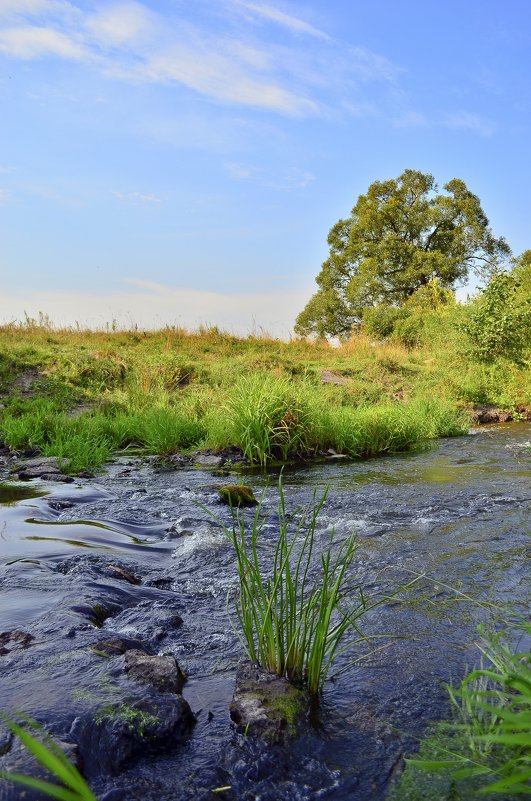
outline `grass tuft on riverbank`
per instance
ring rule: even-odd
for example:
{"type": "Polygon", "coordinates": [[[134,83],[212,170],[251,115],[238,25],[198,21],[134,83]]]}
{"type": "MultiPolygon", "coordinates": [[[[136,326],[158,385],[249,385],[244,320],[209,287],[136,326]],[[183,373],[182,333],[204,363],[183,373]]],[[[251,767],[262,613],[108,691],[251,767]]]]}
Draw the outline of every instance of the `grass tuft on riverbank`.
{"type": "Polygon", "coordinates": [[[353,457],[409,451],[437,437],[463,434],[471,422],[466,404],[491,402],[509,409],[531,404],[531,380],[525,368],[499,362],[486,366],[468,361],[457,328],[448,336],[411,350],[395,342],[377,343],[359,335],[340,347],[299,339],[288,342],[262,337],[236,337],[213,328],[192,332],[170,327],[156,332],[61,329],[31,323],[0,326],[0,439],[13,451],[59,456],[64,471],[72,473],[99,468],[116,451],[125,450],[167,456],[175,452],[203,448],[221,450],[233,444],[241,449],[252,464],[266,466],[270,461],[312,457],[329,449],[353,457]]]}

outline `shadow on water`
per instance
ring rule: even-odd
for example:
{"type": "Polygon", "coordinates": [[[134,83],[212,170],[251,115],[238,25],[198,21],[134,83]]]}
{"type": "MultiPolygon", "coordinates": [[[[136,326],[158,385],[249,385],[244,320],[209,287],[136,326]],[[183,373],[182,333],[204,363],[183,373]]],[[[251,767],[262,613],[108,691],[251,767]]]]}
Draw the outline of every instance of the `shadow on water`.
{"type": "MultiPolygon", "coordinates": [[[[370,649],[350,648],[338,659],[337,670],[301,736],[287,746],[265,748],[254,740],[234,734],[228,713],[241,646],[227,619],[226,600],[236,585],[235,561],[229,542],[198,502],[230,524],[230,511],[219,503],[217,487],[242,478],[185,469],[160,474],[152,466],[114,463],[96,483],[68,488],[36,484],[38,494],[0,509],[0,631],[25,626],[39,644],[20,652],[4,674],[0,707],[18,706],[43,720],[57,736],[68,741],[72,721],[133,691],[123,678],[123,656],[103,659],[94,645],[103,637],[138,638],[151,652],[174,655],[189,677],[183,691],[198,719],[192,733],[178,748],[130,761],[117,776],[95,776],[94,786],[99,798],[112,791],[115,801],[194,801],[216,797],[244,801],[307,801],[320,797],[336,801],[382,801],[404,753],[429,724],[447,712],[444,682],[458,680],[477,658],[477,625],[525,613],[529,599],[530,511],[531,498],[530,425],[520,424],[483,430],[473,436],[441,442],[437,448],[405,456],[301,466],[283,471],[287,511],[310,504],[329,486],[329,493],[318,522],[320,537],[335,530],[338,543],[355,534],[360,544],[348,580],[369,594],[387,594],[419,573],[428,577],[399,601],[393,599],[371,612],[364,623],[366,633],[391,635],[387,647],[353,664],[370,649]],[[212,788],[231,787],[212,796],[212,788]]],[[[275,544],[279,475],[252,472],[244,476],[258,497],[268,485],[262,510],[270,516],[263,530],[264,553],[275,544]]]]}

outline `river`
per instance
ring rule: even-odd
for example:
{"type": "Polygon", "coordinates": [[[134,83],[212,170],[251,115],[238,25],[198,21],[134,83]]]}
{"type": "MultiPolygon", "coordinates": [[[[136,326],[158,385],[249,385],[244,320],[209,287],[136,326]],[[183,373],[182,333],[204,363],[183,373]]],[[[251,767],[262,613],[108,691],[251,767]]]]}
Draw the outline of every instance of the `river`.
{"type": "MultiPolygon", "coordinates": [[[[8,712],[23,711],[40,721],[62,742],[75,744],[82,722],[108,703],[131,699],[120,668],[123,655],[104,659],[93,644],[107,635],[141,640],[155,653],[173,654],[188,677],[182,692],[198,720],[176,747],[148,748],[116,769],[86,758],[87,776],[98,797],[107,801],[221,799],[381,801],[392,778],[398,774],[403,753],[411,749],[430,723],[448,711],[444,682],[458,681],[477,660],[478,623],[494,627],[528,613],[531,485],[531,427],[527,422],[481,428],[466,437],[443,440],[421,453],[352,462],[339,460],[284,469],[283,482],[288,511],[307,505],[329,488],[318,524],[319,536],[327,536],[334,527],[338,543],[355,533],[359,546],[348,579],[368,596],[392,592],[418,574],[425,576],[412,590],[372,610],[363,623],[364,633],[390,635],[383,648],[353,665],[368,649],[348,648],[335,665],[338,675],[328,683],[306,729],[288,745],[267,747],[252,738],[236,734],[228,714],[235,671],[244,652],[227,618],[226,597],[237,581],[233,551],[220,526],[196,504],[203,504],[229,524],[230,510],[218,502],[217,487],[245,480],[259,497],[265,491],[263,510],[269,514],[263,538],[275,540],[279,474],[248,473],[243,476],[188,468],[164,471],[152,463],[118,458],[101,475],[69,485],[32,481],[38,497],[22,499],[4,493],[0,507],[0,632],[21,631],[32,636],[31,642],[5,640],[7,653],[0,657],[0,708],[8,712]]],[[[0,728],[0,766],[32,771],[31,763],[0,728]]],[[[11,801],[22,796],[2,782],[0,800],[11,801]]]]}

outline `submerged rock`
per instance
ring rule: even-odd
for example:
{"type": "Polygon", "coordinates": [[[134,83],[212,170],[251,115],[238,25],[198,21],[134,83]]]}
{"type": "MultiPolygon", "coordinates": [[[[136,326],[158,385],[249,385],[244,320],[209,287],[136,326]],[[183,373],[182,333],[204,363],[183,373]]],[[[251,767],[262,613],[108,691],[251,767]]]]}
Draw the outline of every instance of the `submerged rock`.
{"type": "Polygon", "coordinates": [[[226,485],[219,487],[218,492],[221,501],[231,506],[250,506],[257,505],[258,502],[254,495],[252,488],[246,485],[226,485]]]}
{"type": "Polygon", "coordinates": [[[239,732],[260,737],[270,743],[281,743],[291,737],[296,736],[301,726],[308,716],[310,701],[308,693],[296,687],[285,679],[266,671],[256,664],[246,661],[239,666],[236,676],[236,684],[230,707],[231,718],[236,724],[239,732]]]}
{"type": "Polygon", "coordinates": [[[0,656],[5,655],[14,650],[27,649],[33,640],[35,639],[33,635],[27,632],[16,630],[0,633],[0,656]]]}

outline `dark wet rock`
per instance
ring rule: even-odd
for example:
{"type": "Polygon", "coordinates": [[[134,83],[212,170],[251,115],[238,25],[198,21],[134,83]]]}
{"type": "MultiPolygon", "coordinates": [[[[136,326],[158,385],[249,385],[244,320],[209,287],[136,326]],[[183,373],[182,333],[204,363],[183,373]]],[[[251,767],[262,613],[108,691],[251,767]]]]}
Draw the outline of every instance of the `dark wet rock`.
{"type": "MultiPolygon", "coordinates": [[[[73,477],[62,473],[44,473],[39,476],[43,481],[65,483],[72,483],[76,480],[73,477]]],[[[34,476],[28,476],[23,472],[18,474],[21,480],[26,480],[34,476]]]]}
{"type": "Polygon", "coordinates": [[[156,698],[144,698],[131,700],[120,704],[112,704],[100,707],[95,715],[85,715],[75,720],[71,732],[72,739],[78,743],[85,775],[90,779],[103,773],[117,774],[132,759],[141,757],[148,753],[169,752],[185,740],[195,722],[195,717],[183,696],[167,694],[156,698]]]}
{"type": "Polygon", "coordinates": [[[140,652],[145,652],[143,643],[139,640],[125,637],[112,636],[96,642],[91,646],[93,651],[98,652],[107,656],[122,655],[128,651],[133,650],[140,652]]]}
{"type": "Polygon", "coordinates": [[[525,420],[527,421],[531,421],[531,407],[527,407],[522,404],[517,405],[515,410],[517,414],[519,419],[525,420]]]}
{"type": "Polygon", "coordinates": [[[204,467],[217,467],[244,464],[248,464],[248,461],[241,450],[235,446],[231,446],[221,451],[215,451],[207,450],[195,452],[191,458],[194,465],[204,467]]]}
{"type": "Polygon", "coordinates": [[[209,467],[216,467],[221,466],[224,460],[222,456],[214,454],[208,453],[197,453],[194,457],[194,464],[198,466],[209,467]]]}
{"type": "Polygon", "coordinates": [[[187,457],[182,454],[171,454],[166,461],[168,465],[169,465],[173,468],[185,467],[189,465],[191,460],[187,457]]]}
{"type": "Polygon", "coordinates": [[[127,650],[124,659],[124,668],[129,677],[142,683],[149,684],[161,692],[167,692],[180,693],[184,683],[185,677],[174,657],[170,655],[158,656],[152,656],[138,650],[127,650]]]}
{"type": "Polygon", "coordinates": [[[7,654],[14,650],[22,650],[27,649],[35,638],[31,633],[18,630],[11,631],[0,633],[0,657],[7,654]]]}
{"type": "Polygon", "coordinates": [[[158,589],[167,590],[171,591],[173,589],[174,581],[173,577],[160,577],[146,581],[146,586],[153,587],[158,589]]]}
{"type": "Polygon", "coordinates": [[[230,446],[224,449],[219,455],[221,455],[223,460],[223,464],[228,466],[233,465],[244,464],[248,464],[249,462],[241,449],[235,446],[230,446]]]}
{"type": "Polygon", "coordinates": [[[57,500],[53,499],[48,501],[49,507],[55,511],[60,512],[66,509],[69,509],[74,507],[73,503],[67,500],[63,500],[59,499],[57,500]]]}
{"type": "Polygon", "coordinates": [[[510,422],[514,419],[510,412],[502,410],[492,404],[485,404],[483,405],[477,405],[473,407],[473,422],[480,424],[501,423],[510,422]]]}
{"type": "Polygon", "coordinates": [[[101,796],[101,801],[127,801],[127,791],[121,788],[113,788],[101,796]]]}
{"type": "Polygon", "coordinates": [[[218,492],[221,501],[231,506],[250,506],[257,505],[258,502],[255,497],[252,488],[246,485],[227,485],[219,487],[218,492]]]}
{"type": "Polygon", "coordinates": [[[62,473],[60,467],[58,457],[38,457],[36,458],[28,459],[23,462],[18,463],[12,468],[12,472],[16,473],[21,480],[28,480],[38,478],[49,481],[68,483],[74,482],[73,478],[62,473]]]}
{"type": "Polygon", "coordinates": [[[237,671],[235,688],[230,707],[231,718],[236,724],[239,732],[260,737],[270,743],[282,743],[287,739],[296,735],[301,725],[307,718],[310,700],[308,694],[286,680],[266,671],[256,664],[246,661],[241,664],[237,671]]]}

